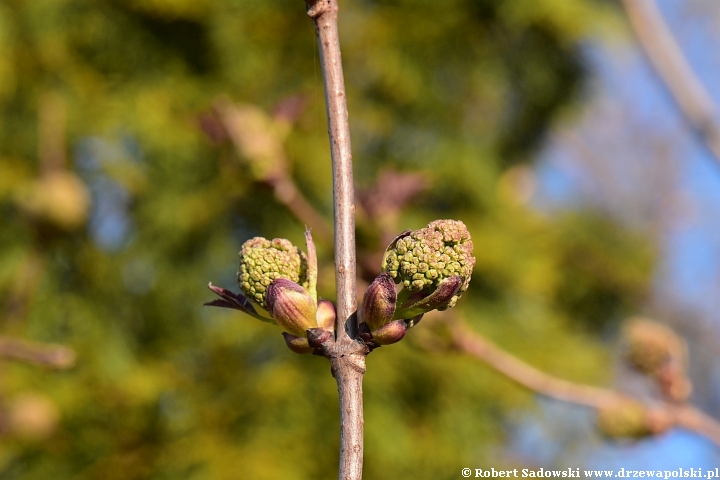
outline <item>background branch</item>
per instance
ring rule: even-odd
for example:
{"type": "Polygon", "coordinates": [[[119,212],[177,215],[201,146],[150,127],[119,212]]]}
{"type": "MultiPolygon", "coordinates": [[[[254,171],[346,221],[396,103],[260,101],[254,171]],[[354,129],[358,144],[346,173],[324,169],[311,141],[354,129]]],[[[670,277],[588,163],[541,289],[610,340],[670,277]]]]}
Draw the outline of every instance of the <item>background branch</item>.
{"type": "MultiPolygon", "coordinates": [[[[637,400],[613,390],[580,384],[556,378],[535,368],[502,349],[469,328],[464,322],[454,319],[445,323],[451,331],[452,344],[461,351],[474,357],[521,385],[535,392],[557,400],[588,406],[597,409],[607,408],[628,400],[637,400]]],[[[720,447],[720,423],[706,414],[689,405],[680,405],[663,402],[652,403],[641,402],[647,414],[657,418],[661,418],[670,426],[682,427],[704,436],[720,447]]]]}
{"type": "Polygon", "coordinates": [[[718,119],[718,110],[712,98],[692,70],[664,20],[655,0],[621,0],[631,25],[642,48],[654,69],[666,86],[677,105],[690,124],[705,142],[720,165],[720,123],[718,119]]]}
{"type": "Polygon", "coordinates": [[[6,359],[23,361],[30,363],[60,369],[64,369],[73,366],[75,362],[75,354],[73,350],[67,347],[61,345],[43,344],[5,337],[0,337],[0,359],[6,359]]]}
{"type": "Polygon", "coordinates": [[[333,243],[333,233],[325,218],[316,210],[298,187],[291,174],[282,140],[282,132],[265,113],[256,107],[248,105],[235,105],[226,99],[220,99],[213,104],[216,117],[240,158],[245,158],[250,164],[250,168],[257,180],[271,188],[277,201],[288,209],[291,214],[302,224],[312,228],[315,239],[328,246],[333,243]]]}

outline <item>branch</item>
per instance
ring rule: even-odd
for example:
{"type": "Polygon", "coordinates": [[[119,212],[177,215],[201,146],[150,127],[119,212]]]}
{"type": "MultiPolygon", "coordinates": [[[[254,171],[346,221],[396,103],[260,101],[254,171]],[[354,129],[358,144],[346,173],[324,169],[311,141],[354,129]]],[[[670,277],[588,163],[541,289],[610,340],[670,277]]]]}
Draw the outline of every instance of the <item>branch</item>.
{"type": "MultiPolygon", "coordinates": [[[[353,315],[356,309],[356,296],[355,285],[356,277],[354,203],[354,190],[349,125],[337,24],[338,5],[336,0],[308,0],[308,15],[312,17],[316,28],[320,53],[320,61],[323,74],[333,170],[335,246],[337,300],[338,318],[343,323],[353,315]]],[[[357,328],[351,326],[349,333],[340,328],[339,334],[355,338],[357,328]]]]}
{"type": "Polygon", "coordinates": [[[675,102],[692,127],[703,140],[720,165],[720,122],[718,122],[718,110],[712,98],[693,72],[663,18],[655,0],[621,0],[638,40],[654,69],[666,86],[675,102]]]}
{"type": "Polygon", "coordinates": [[[33,343],[27,341],[5,337],[0,337],[0,359],[6,359],[17,360],[58,369],[65,369],[74,365],[75,361],[75,354],[73,350],[67,347],[60,345],[33,343]]]}
{"type": "Polygon", "coordinates": [[[325,347],[325,353],[331,360],[333,373],[338,385],[341,419],[340,457],[339,480],[360,480],[362,476],[363,444],[363,423],[362,378],[365,371],[365,357],[369,351],[364,344],[357,341],[356,260],[353,171],[348,118],[337,23],[338,9],[337,0],[306,0],[308,15],[313,19],[317,36],[325,90],[326,108],[333,169],[335,247],[337,301],[336,339],[334,343],[325,347]]]}
{"type": "Polygon", "coordinates": [[[621,395],[614,392],[597,387],[582,385],[556,378],[533,367],[500,348],[480,335],[472,331],[465,325],[459,322],[447,322],[451,330],[453,345],[462,351],[479,359],[506,376],[523,386],[542,395],[562,401],[598,408],[609,405],[617,401],[621,395]]]}
{"type": "Polygon", "coordinates": [[[681,427],[699,434],[714,442],[716,445],[720,446],[720,423],[716,420],[703,412],[689,405],[685,405],[674,408],[670,407],[674,415],[674,425],[681,427]]]}
{"type": "MultiPolygon", "coordinates": [[[[528,389],[553,399],[600,409],[605,408],[629,399],[629,397],[613,390],[580,384],[556,378],[525,363],[468,328],[462,321],[450,321],[446,323],[450,329],[453,345],[461,351],[475,357],[509,378],[528,389]]],[[[689,405],[679,405],[660,402],[656,404],[643,404],[647,413],[659,418],[664,418],[671,425],[687,429],[703,436],[720,446],[720,423],[706,414],[689,405]]]]}
{"type": "Polygon", "coordinates": [[[240,158],[247,158],[249,162],[257,164],[254,169],[251,164],[251,171],[257,181],[273,189],[274,196],[301,223],[313,229],[313,235],[326,245],[332,244],[332,232],[325,219],[312,205],[297,186],[289,171],[287,158],[280,138],[270,119],[256,107],[232,105],[229,100],[222,98],[214,104],[214,111],[217,119],[233,145],[240,158]]]}
{"type": "Polygon", "coordinates": [[[38,118],[38,149],[41,174],[46,176],[54,172],[64,170],[67,164],[66,153],[66,127],[67,119],[66,104],[62,96],[53,92],[46,92],[40,96],[38,118]]]}

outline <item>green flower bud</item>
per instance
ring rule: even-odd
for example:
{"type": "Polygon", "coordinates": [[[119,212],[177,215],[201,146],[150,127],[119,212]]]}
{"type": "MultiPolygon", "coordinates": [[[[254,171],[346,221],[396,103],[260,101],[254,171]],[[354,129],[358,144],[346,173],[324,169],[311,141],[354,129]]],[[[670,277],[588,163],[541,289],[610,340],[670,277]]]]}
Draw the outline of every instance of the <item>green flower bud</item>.
{"type": "Polygon", "coordinates": [[[447,278],[459,277],[463,280],[456,292],[442,305],[434,308],[442,310],[453,307],[468,287],[475,262],[473,255],[473,244],[466,226],[461,221],[451,220],[437,220],[432,222],[425,228],[413,231],[407,231],[395,238],[387,249],[383,261],[382,270],[390,275],[396,283],[402,284],[403,288],[401,295],[403,302],[414,293],[424,293],[423,297],[433,293],[447,278]]]}
{"type": "Polygon", "coordinates": [[[672,363],[684,371],[686,360],[686,349],[684,341],[668,327],[651,320],[638,318],[633,320],[623,331],[626,346],[625,351],[625,357],[629,364],[644,374],[656,376],[667,365],[672,363]]]}
{"type": "Polygon", "coordinates": [[[389,273],[381,273],[372,283],[365,292],[362,303],[360,314],[361,320],[368,324],[369,329],[373,331],[378,329],[391,321],[395,312],[397,297],[393,280],[389,273]]]}
{"type": "Polygon", "coordinates": [[[308,262],[306,255],[298,248],[292,245],[289,240],[281,239],[268,240],[261,237],[256,237],[244,243],[239,254],[240,265],[237,277],[239,286],[247,298],[264,309],[268,309],[266,298],[268,288],[274,280],[281,278],[287,279],[304,287],[308,288],[308,280],[307,276],[308,262]]]}
{"type": "Polygon", "coordinates": [[[299,337],[305,337],[308,329],[317,327],[317,306],[308,292],[301,286],[285,278],[277,278],[268,286],[266,302],[268,310],[275,321],[284,331],[299,337]]]}
{"type": "Polygon", "coordinates": [[[306,337],[298,337],[290,334],[286,332],[283,332],[283,336],[287,346],[294,352],[299,354],[303,354],[312,353],[314,350],[314,348],[310,346],[306,337]]]}
{"type": "Polygon", "coordinates": [[[326,300],[320,300],[318,303],[317,313],[316,317],[318,327],[330,332],[333,332],[335,327],[336,311],[334,304],[330,301],[326,300]]]}
{"type": "Polygon", "coordinates": [[[609,438],[618,439],[629,438],[627,439],[638,438],[650,435],[654,433],[653,425],[645,407],[638,402],[631,400],[623,400],[604,407],[599,408],[597,414],[597,424],[601,433],[609,438]]]}

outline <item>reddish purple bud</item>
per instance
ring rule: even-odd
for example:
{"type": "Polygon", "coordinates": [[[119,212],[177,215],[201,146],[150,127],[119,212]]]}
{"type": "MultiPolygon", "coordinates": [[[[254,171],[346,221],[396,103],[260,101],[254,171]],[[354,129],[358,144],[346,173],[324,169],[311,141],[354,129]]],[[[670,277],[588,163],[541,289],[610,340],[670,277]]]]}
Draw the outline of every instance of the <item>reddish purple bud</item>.
{"type": "Polygon", "coordinates": [[[267,288],[266,302],[271,316],[282,329],[291,334],[300,337],[305,337],[307,329],[317,327],[316,313],[317,309],[315,302],[304,288],[288,279],[278,277],[267,288]]]}
{"type": "Polygon", "coordinates": [[[316,317],[318,327],[330,332],[333,332],[335,327],[336,311],[334,304],[330,301],[326,300],[320,300],[318,303],[317,313],[316,317]]]}
{"type": "Polygon", "coordinates": [[[215,286],[209,283],[208,287],[221,298],[205,303],[204,306],[212,306],[235,309],[243,312],[265,322],[274,323],[271,319],[259,315],[252,305],[244,295],[235,293],[224,288],[215,286]]]}
{"type": "Polygon", "coordinates": [[[361,315],[362,319],[369,327],[371,331],[377,330],[392,320],[396,305],[397,300],[397,296],[393,279],[388,273],[382,273],[375,279],[365,292],[362,303],[361,315]]]}
{"type": "Polygon", "coordinates": [[[432,310],[444,310],[453,305],[457,299],[456,295],[462,286],[464,280],[461,276],[455,275],[442,281],[434,291],[430,294],[413,302],[416,297],[412,296],[404,303],[402,308],[395,313],[394,318],[399,319],[410,319],[420,314],[428,312],[432,310]]]}
{"type": "Polygon", "coordinates": [[[378,345],[389,345],[400,341],[405,335],[407,331],[407,326],[403,320],[397,320],[391,322],[372,332],[372,341],[378,345]]]}
{"type": "Polygon", "coordinates": [[[290,334],[284,331],[282,334],[285,340],[287,346],[294,352],[300,354],[305,354],[313,352],[314,348],[309,345],[307,338],[303,337],[298,337],[290,334]]]}

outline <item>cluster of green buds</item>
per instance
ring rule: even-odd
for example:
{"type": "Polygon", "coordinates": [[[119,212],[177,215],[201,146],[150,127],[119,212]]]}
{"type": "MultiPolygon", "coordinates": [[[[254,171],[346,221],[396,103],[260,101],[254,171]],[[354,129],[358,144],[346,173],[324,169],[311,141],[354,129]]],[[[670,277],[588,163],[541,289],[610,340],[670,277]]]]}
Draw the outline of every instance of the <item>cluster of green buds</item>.
{"type": "Polygon", "coordinates": [[[637,439],[648,436],[663,433],[671,426],[672,421],[663,410],[652,410],[641,403],[632,399],[626,398],[613,402],[598,409],[597,416],[597,422],[600,432],[606,437],[617,440],[628,439],[637,439]]]}
{"type": "Polygon", "coordinates": [[[443,310],[453,307],[468,287],[475,262],[473,255],[473,245],[467,228],[463,222],[454,220],[435,220],[426,227],[413,231],[408,230],[397,236],[386,249],[383,260],[382,272],[373,282],[364,295],[360,312],[360,327],[361,337],[372,346],[388,345],[401,340],[408,329],[418,323],[424,314],[432,310],[443,310]],[[396,292],[396,283],[401,286],[400,292],[396,292]]]}
{"type": "Polygon", "coordinates": [[[260,237],[253,238],[244,243],[239,254],[240,264],[237,278],[242,294],[237,294],[225,289],[210,284],[209,288],[221,298],[205,305],[237,309],[260,320],[278,325],[283,329],[283,335],[289,348],[296,353],[311,353],[315,349],[308,340],[308,331],[319,329],[314,338],[326,338],[334,330],[335,318],[335,308],[331,301],[317,299],[317,261],[312,238],[308,230],[305,235],[308,251],[307,255],[289,241],[284,239],[276,239],[270,240],[260,237]]]}
{"type": "MultiPolygon", "coordinates": [[[[436,220],[423,229],[404,232],[394,239],[385,252],[381,273],[365,292],[360,311],[360,337],[371,349],[400,341],[408,329],[416,324],[430,310],[444,310],[453,306],[467,288],[474,265],[473,245],[466,227],[462,222],[453,220],[436,220]],[[396,292],[396,284],[401,284],[400,292],[396,292]]],[[[309,230],[306,234],[307,255],[287,240],[256,237],[244,243],[239,254],[240,264],[237,276],[240,294],[210,284],[209,288],[221,298],[205,305],[237,309],[260,320],[281,326],[287,346],[293,351],[299,353],[312,353],[334,333],[336,312],[332,302],[317,298],[317,260],[314,246],[309,230]]]]}
{"type": "Polygon", "coordinates": [[[688,399],[692,391],[692,385],[686,374],[687,364],[687,348],[684,340],[668,327],[654,321],[643,318],[633,318],[623,331],[625,347],[625,359],[631,366],[640,372],[655,379],[662,394],[671,401],[682,402],[688,399]]]}
{"type": "Polygon", "coordinates": [[[679,338],[677,334],[667,327],[651,320],[642,318],[633,318],[624,329],[623,334],[626,346],[625,351],[625,357],[629,364],[642,373],[649,375],[655,375],[662,366],[671,361],[679,361],[684,363],[686,354],[683,340],[679,338]]]}

